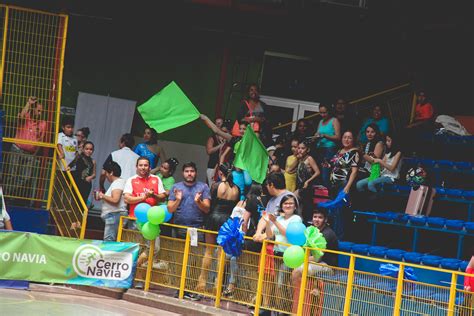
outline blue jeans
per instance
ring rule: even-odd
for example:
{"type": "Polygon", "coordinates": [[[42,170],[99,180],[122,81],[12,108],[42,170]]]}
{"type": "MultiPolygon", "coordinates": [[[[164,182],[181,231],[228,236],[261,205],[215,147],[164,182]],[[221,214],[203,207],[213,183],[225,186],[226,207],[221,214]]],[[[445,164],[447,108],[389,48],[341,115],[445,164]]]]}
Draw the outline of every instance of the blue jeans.
{"type": "Polygon", "coordinates": [[[236,284],[236,275],[238,270],[237,257],[233,256],[230,256],[226,254],[226,258],[230,259],[230,274],[228,283],[231,284],[236,284]]]}
{"type": "Polygon", "coordinates": [[[367,178],[360,180],[356,183],[356,187],[359,192],[363,192],[367,189],[372,192],[376,193],[379,192],[383,185],[383,184],[387,183],[391,184],[394,183],[394,179],[390,177],[384,176],[382,176],[378,178],[369,182],[369,178],[367,178]]]}
{"type": "Polygon", "coordinates": [[[102,218],[105,223],[104,232],[104,241],[116,241],[117,239],[118,228],[120,220],[121,214],[121,212],[112,212],[114,213],[109,213],[103,216],[102,218]]]}
{"type": "Polygon", "coordinates": [[[318,161],[317,161],[321,170],[321,174],[322,182],[323,185],[328,188],[330,185],[330,178],[331,168],[326,168],[321,166],[324,162],[328,162],[333,158],[337,151],[337,147],[319,147],[321,148],[317,148],[318,157],[318,161]]]}

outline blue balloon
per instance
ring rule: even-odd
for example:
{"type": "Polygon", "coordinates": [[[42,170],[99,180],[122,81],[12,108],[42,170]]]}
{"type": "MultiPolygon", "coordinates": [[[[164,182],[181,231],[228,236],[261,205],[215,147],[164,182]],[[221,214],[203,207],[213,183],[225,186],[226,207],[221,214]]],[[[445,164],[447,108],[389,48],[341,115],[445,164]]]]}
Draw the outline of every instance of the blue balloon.
{"type": "Polygon", "coordinates": [[[232,171],[233,180],[234,184],[238,186],[240,189],[244,189],[245,185],[244,175],[243,172],[239,171],[232,171]]]}
{"type": "Polygon", "coordinates": [[[245,198],[245,186],[244,173],[241,171],[232,171],[233,181],[235,185],[239,188],[240,192],[240,200],[244,200],[245,198]]]}
{"type": "Polygon", "coordinates": [[[305,233],[306,227],[303,223],[299,222],[292,222],[287,226],[286,233],[286,237],[289,243],[293,244],[294,245],[303,246],[306,242],[306,237],[304,233],[305,233]]]}
{"type": "Polygon", "coordinates": [[[243,172],[245,186],[251,186],[252,182],[252,179],[249,173],[245,170],[243,172]]]}
{"type": "Polygon", "coordinates": [[[167,205],[161,205],[161,206],[165,211],[165,218],[164,222],[170,222],[168,221],[172,218],[173,214],[168,211],[167,205]]]}
{"type": "Polygon", "coordinates": [[[145,203],[140,203],[135,207],[134,214],[135,212],[135,216],[139,222],[144,223],[148,222],[147,213],[151,206],[149,204],[145,203]]]}

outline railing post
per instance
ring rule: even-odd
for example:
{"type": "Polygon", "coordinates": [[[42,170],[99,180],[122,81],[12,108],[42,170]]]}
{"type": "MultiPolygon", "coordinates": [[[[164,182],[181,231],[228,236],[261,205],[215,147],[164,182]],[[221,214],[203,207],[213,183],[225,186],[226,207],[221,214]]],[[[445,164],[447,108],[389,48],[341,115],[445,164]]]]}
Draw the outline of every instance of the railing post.
{"type": "Polygon", "coordinates": [[[266,252],[267,242],[268,241],[264,240],[262,246],[259,265],[259,271],[257,287],[256,300],[254,312],[255,316],[259,314],[260,307],[262,300],[262,296],[264,277],[265,272],[266,252]]]}
{"type": "Polygon", "coordinates": [[[351,253],[350,258],[350,260],[348,274],[346,290],[346,294],[343,315],[348,316],[350,311],[351,300],[354,275],[355,265],[355,258],[351,253]]]}
{"type": "Polygon", "coordinates": [[[3,32],[2,51],[0,63],[0,98],[3,94],[2,92],[3,90],[4,68],[5,62],[6,51],[7,37],[8,30],[9,12],[9,7],[5,5],[5,12],[4,19],[3,32]]]}
{"type": "Polygon", "coordinates": [[[148,292],[150,286],[151,276],[153,265],[153,258],[155,247],[155,245],[156,239],[155,239],[148,241],[150,242],[148,258],[146,274],[144,290],[146,292],[148,292]]]}
{"type": "Polygon", "coordinates": [[[47,206],[46,208],[49,212],[51,207],[52,201],[52,197],[53,193],[54,183],[56,180],[56,166],[58,162],[57,151],[57,150],[55,147],[53,150],[53,159],[51,173],[49,186],[47,202],[47,206]]]}
{"type": "Polygon", "coordinates": [[[186,277],[188,260],[190,248],[190,235],[188,229],[186,232],[185,246],[183,256],[182,267],[180,284],[179,293],[179,298],[183,300],[184,294],[184,292],[186,277]]]}
{"type": "Polygon", "coordinates": [[[117,236],[117,240],[115,241],[120,242],[122,240],[123,226],[123,220],[124,216],[120,216],[119,223],[118,231],[117,236]]]}
{"type": "Polygon", "coordinates": [[[404,274],[404,270],[405,266],[402,262],[399,266],[399,270],[398,274],[396,291],[394,307],[394,316],[399,316],[401,307],[403,288],[404,274]]]}
{"type": "Polygon", "coordinates": [[[303,266],[302,277],[300,285],[300,288],[298,302],[297,315],[301,316],[303,313],[304,302],[305,292],[307,281],[308,270],[309,262],[310,251],[308,247],[305,250],[305,257],[303,266]]]}
{"type": "Polygon", "coordinates": [[[448,307],[448,316],[452,316],[454,315],[455,305],[456,294],[457,278],[457,274],[453,272],[452,274],[450,287],[450,291],[448,307]]]}
{"type": "Polygon", "coordinates": [[[217,279],[216,286],[216,292],[215,307],[218,308],[220,307],[220,303],[222,291],[222,286],[224,274],[226,257],[225,252],[224,252],[222,247],[220,247],[219,252],[219,259],[217,279]]]}

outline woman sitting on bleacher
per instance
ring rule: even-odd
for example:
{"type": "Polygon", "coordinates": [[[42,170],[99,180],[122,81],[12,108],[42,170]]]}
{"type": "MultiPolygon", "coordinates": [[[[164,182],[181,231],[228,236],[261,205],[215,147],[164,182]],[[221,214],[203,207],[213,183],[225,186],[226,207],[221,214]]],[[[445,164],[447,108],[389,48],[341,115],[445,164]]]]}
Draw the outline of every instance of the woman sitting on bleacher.
{"type": "Polygon", "coordinates": [[[367,126],[366,131],[367,142],[361,147],[363,158],[363,164],[361,168],[359,168],[357,187],[359,187],[359,183],[369,177],[371,172],[372,164],[374,164],[374,159],[381,158],[383,157],[384,147],[380,131],[378,127],[375,123],[372,123],[367,126]]]}
{"type": "Polygon", "coordinates": [[[383,169],[381,171],[380,175],[377,179],[369,180],[369,178],[366,178],[357,182],[357,191],[363,191],[367,190],[377,193],[384,183],[393,184],[399,177],[401,165],[401,158],[402,154],[400,150],[397,142],[392,135],[386,135],[385,140],[386,149],[383,159],[377,158],[373,159],[374,163],[379,163],[383,169]]]}
{"type": "MultiPolygon", "coordinates": [[[[354,143],[354,134],[350,131],[346,131],[342,136],[342,147],[330,161],[330,166],[332,169],[330,176],[331,187],[330,188],[330,198],[334,199],[342,189],[347,195],[350,192],[357,176],[359,161],[359,152],[354,143]]],[[[349,223],[352,217],[347,206],[342,206],[344,207],[332,209],[330,216],[333,228],[339,240],[342,240],[344,236],[344,222],[349,223]]]]}

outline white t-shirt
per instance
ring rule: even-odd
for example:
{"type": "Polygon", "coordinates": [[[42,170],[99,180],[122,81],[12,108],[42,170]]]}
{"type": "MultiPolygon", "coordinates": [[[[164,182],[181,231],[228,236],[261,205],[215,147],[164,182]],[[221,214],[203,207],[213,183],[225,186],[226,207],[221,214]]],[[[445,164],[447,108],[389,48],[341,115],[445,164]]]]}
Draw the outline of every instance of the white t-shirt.
{"type": "Polygon", "coordinates": [[[4,229],[5,227],[5,221],[9,221],[10,219],[10,217],[8,213],[7,212],[5,202],[4,200],[2,187],[0,185],[0,201],[1,205],[0,210],[0,229],[4,229]]]}
{"type": "MultiPolygon", "coordinates": [[[[76,153],[78,149],[78,143],[76,138],[69,136],[65,135],[62,131],[58,135],[57,144],[63,145],[62,146],[63,151],[65,157],[66,165],[68,165],[73,161],[76,156],[76,153]]],[[[65,169],[61,163],[61,170],[65,172],[65,169]]],[[[71,170],[75,170],[75,166],[71,168],[71,170]]]]}
{"type": "MultiPolygon", "coordinates": [[[[104,200],[102,200],[102,211],[101,216],[105,216],[105,215],[110,213],[117,212],[126,211],[126,203],[125,205],[123,194],[120,194],[120,200],[118,204],[119,205],[113,205],[108,202],[104,200]]],[[[115,190],[119,190],[123,191],[123,190],[125,186],[125,180],[121,178],[118,179],[114,181],[113,181],[105,194],[106,195],[110,197],[112,196],[112,191],[115,190]]]]}
{"type": "Polygon", "coordinates": [[[116,162],[121,168],[121,178],[126,179],[136,175],[136,167],[137,159],[140,157],[128,147],[124,147],[111,153],[112,160],[116,162]]]}
{"type": "MultiPolygon", "coordinates": [[[[298,222],[301,223],[302,221],[301,217],[297,215],[292,215],[291,217],[287,219],[286,220],[284,216],[281,216],[277,217],[277,222],[279,223],[286,229],[290,223],[294,222],[298,222]]],[[[273,225],[272,228],[273,233],[275,237],[275,241],[279,242],[288,243],[288,241],[286,237],[282,235],[276,225],[273,225]]],[[[274,251],[283,252],[289,247],[278,244],[274,246],[274,251]]]]}
{"type": "MultiPolygon", "coordinates": [[[[400,159],[397,166],[393,171],[393,172],[389,170],[384,168],[381,173],[381,176],[393,178],[391,179],[397,179],[399,178],[402,162],[402,160],[400,159]]],[[[391,166],[393,163],[395,156],[395,154],[393,157],[389,157],[389,154],[385,154],[386,159],[386,163],[391,166]]]]}

